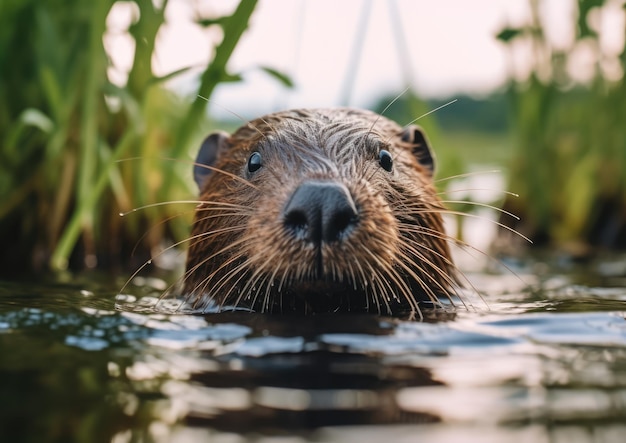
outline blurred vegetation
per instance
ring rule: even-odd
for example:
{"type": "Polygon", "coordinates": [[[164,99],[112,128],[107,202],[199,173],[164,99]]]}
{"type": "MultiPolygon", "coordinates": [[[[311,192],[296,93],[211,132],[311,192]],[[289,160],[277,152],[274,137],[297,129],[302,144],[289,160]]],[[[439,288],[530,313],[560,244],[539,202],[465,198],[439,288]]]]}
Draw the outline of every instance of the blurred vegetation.
{"type": "MultiPolygon", "coordinates": [[[[626,248],[626,84],[626,47],[618,54],[609,53],[603,43],[602,14],[623,14],[624,2],[609,0],[581,0],[573,3],[577,9],[574,39],[566,47],[556,47],[547,36],[547,25],[542,14],[542,0],[530,0],[533,20],[525,27],[503,29],[498,38],[508,45],[513,56],[517,44],[532,48],[532,70],[527,80],[512,81],[508,90],[512,113],[512,127],[517,145],[510,166],[509,189],[521,196],[506,200],[504,208],[523,217],[514,227],[533,239],[535,244],[558,246],[576,254],[589,252],[592,247],[626,248]],[[574,58],[584,52],[593,58],[593,77],[585,85],[573,75],[574,58]]],[[[503,222],[511,224],[511,219],[503,218],[503,222]]],[[[626,36],[623,20],[621,33],[626,36]]]]}
{"type": "MultiPolygon", "coordinates": [[[[164,24],[168,1],[135,0],[131,2],[108,0],[4,0],[0,5],[0,204],[1,271],[6,273],[16,269],[81,267],[98,265],[115,266],[129,260],[133,246],[137,245],[137,260],[143,262],[162,241],[176,241],[187,237],[192,206],[168,205],[149,208],[122,219],[118,214],[152,203],[187,199],[197,191],[191,186],[191,160],[201,137],[208,133],[206,112],[207,100],[220,82],[241,81],[241,76],[227,72],[227,63],[245,29],[256,6],[256,0],[243,0],[229,17],[198,17],[196,25],[200,27],[221,27],[224,39],[213,49],[211,63],[201,72],[196,93],[190,98],[178,96],[166,89],[163,82],[191,69],[183,69],[159,78],[154,74],[152,63],[158,33],[164,24]],[[114,84],[106,74],[112,63],[103,45],[109,13],[118,3],[132,7],[134,17],[128,31],[135,44],[134,57],[126,85],[114,84]]],[[[283,83],[289,83],[285,76],[268,68],[262,68],[283,83]]]]}
{"type": "MultiPolygon", "coordinates": [[[[543,14],[544,0],[529,0],[533,20],[524,27],[503,29],[497,37],[509,49],[512,63],[520,51],[531,49],[531,69],[529,75],[520,80],[519,66],[511,65],[510,82],[506,89],[483,98],[458,95],[455,103],[416,123],[430,126],[427,130],[438,157],[438,178],[464,173],[475,165],[497,165],[507,176],[508,190],[520,197],[508,196],[503,208],[521,217],[520,221],[504,215],[500,221],[532,239],[535,246],[553,246],[575,255],[586,254],[599,248],[626,249],[626,76],[626,47],[622,46],[620,54],[606,51],[602,26],[603,14],[624,14],[624,0],[584,0],[573,2],[574,38],[565,46],[556,46],[547,35],[548,22],[543,14]],[[582,81],[573,70],[580,66],[581,53],[593,60],[592,72],[588,81],[582,81]]],[[[407,116],[419,116],[414,103],[419,100],[410,94],[399,99],[384,114],[402,124],[407,123],[407,116]]],[[[527,242],[503,229],[496,249],[519,251],[519,244],[527,242]]],[[[387,95],[374,108],[380,112],[395,97],[387,95]]],[[[449,100],[434,100],[426,102],[426,109],[435,109],[449,100]]],[[[476,207],[456,204],[452,209],[470,211],[476,207]]],[[[626,39],[626,26],[622,20],[621,32],[626,39]]]]}

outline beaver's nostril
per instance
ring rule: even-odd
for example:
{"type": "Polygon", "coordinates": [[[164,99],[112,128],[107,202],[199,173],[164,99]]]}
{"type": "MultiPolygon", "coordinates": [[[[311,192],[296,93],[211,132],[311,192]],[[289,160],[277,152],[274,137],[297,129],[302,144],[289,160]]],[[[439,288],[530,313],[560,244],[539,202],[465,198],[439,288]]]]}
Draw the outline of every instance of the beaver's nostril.
{"type": "Polygon", "coordinates": [[[283,210],[283,225],[298,238],[317,245],[339,241],[346,237],[358,222],[358,212],[348,189],[342,184],[331,182],[308,181],[298,187],[283,210]]]}
{"type": "Polygon", "coordinates": [[[308,234],[308,230],[309,222],[306,212],[302,210],[292,210],[285,214],[284,219],[284,225],[289,228],[296,237],[300,239],[306,239],[308,234]]]}

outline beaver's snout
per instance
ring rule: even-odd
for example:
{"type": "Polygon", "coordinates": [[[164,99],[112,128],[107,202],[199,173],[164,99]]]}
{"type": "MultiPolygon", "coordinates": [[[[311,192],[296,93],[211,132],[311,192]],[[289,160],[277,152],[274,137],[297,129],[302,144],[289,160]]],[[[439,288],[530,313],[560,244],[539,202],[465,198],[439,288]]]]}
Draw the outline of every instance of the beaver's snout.
{"type": "Polygon", "coordinates": [[[331,243],[340,241],[346,238],[358,223],[358,211],[348,189],[342,184],[333,182],[307,181],[298,186],[289,200],[283,210],[283,222],[286,229],[298,239],[319,247],[324,243],[331,243]]]}

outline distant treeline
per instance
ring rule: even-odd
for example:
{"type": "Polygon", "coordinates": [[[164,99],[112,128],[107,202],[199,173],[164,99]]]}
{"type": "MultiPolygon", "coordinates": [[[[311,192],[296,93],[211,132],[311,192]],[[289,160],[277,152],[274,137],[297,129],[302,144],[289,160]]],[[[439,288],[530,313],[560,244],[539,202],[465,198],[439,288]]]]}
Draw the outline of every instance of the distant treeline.
{"type": "MultiPolygon", "coordinates": [[[[493,94],[480,98],[467,95],[456,95],[446,98],[434,100],[426,100],[424,108],[427,112],[456,99],[454,103],[432,114],[427,118],[432,118],[440,129],[447,131],[454,130],[468,132],[506,133],[510,128],[511,124],[509,116],[509,102],[505,92],[494,92],[493,94]]],[[[413,98],[407,96],[399,99],[385,112],[386,116],[402,125],[419,116],[412,114],[410,102],[413,98]]],[[[382,112],[387,105],[396,97],[392,95],[388,95],[377,101],[373,108],[377,112],[382,112]]]]}

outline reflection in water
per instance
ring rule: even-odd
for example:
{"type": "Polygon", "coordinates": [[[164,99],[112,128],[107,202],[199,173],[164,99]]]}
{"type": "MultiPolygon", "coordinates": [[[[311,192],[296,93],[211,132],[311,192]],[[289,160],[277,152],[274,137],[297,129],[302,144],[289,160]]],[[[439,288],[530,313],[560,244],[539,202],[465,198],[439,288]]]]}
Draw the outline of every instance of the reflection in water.
{"type": "MultiPolygon", "coordinates": [[[[590,287],[566,277],[548,277],[531,290],[510,290],[509,277],[479,275],[474,281],[487,294],[490,309],[460,310],[455,314],[431,315],[422,323],[368,315],[330,315],[295,317],[238,312],[204,315],[169,315],[144,310],[115,310],[115,284],[0,284],[0,441],[160,441],[270,441],[273,436],[291,436],[291,441],[411,441],[432,438],[442,441],[562,441],[622,441],[626,417],[626,290],[615,286],[590,287]]],[[[137,303],[154,294],[143,285],[117,302],[137,303]]]]}

